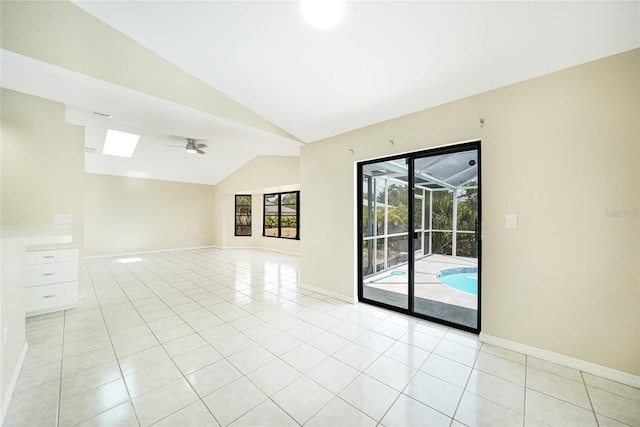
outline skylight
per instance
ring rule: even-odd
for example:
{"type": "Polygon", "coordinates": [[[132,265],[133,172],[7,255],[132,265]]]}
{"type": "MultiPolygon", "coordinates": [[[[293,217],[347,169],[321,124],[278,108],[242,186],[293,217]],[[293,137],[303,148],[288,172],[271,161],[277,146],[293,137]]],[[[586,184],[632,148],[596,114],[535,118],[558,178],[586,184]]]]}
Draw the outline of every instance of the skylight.
{"type": "Polygon", "coordinates": [[[108,129],[104,147],[102,153],[108,155],[124,157],[131,157],[135,149],[140,136],[139,135],[108,129]]]}

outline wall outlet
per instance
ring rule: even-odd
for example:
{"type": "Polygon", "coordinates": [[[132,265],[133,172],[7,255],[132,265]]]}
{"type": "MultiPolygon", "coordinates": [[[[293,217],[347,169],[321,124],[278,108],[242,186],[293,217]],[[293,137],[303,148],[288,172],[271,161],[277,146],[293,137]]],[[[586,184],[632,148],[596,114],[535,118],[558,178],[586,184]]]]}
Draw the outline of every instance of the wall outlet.
{"type": "Polygon", "coordinates": [[[54,217],[54,224],[58,225],[61,224],[72,224],[72,214],[55,214],[54,217]]]}
{"type": "Polygon", "coordinates": [[[516,214],[507,214],[506,217],[505,223],[505,227],[511,229],[516,229],[518,225],[518,221],[517,216],[516,214]]]}
{"type": "Polygon", "coordinates": [[[315,259],[313,261],[312,259],[311,266],[314,269],[318,268],[317,267],[317,263],[315,259]]]}

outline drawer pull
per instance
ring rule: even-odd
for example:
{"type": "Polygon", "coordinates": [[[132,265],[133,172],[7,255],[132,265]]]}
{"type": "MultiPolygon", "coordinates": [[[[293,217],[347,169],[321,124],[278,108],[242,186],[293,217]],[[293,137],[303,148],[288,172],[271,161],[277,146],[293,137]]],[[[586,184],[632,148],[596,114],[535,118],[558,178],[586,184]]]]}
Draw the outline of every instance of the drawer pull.
{"type": "Polygon", "coordinates": [[[43,256],[43,258],[54,258],[57,256],[53,255],[49,255],[47,256],[43,256]]]}
{"type": "Polygon", "coordinates": [[[51,272],[49,273],[45,273],[42,275],[47,276],[51,276],[55,275],[55,272],[51,272]]]}
{"type": "Polygon", "coordinates": [[[56,294],[51,294],[53,295],[46,295],[42,297],[44,298],[52,298],[56,297],[56,294]]]}

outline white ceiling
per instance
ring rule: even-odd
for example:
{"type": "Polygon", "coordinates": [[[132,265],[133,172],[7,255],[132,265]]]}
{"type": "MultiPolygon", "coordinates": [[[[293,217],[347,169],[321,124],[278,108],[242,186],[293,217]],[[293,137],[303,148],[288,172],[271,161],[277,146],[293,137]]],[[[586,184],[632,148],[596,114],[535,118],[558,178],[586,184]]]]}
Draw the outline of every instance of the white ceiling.
{"type": "Polygon", "coordinates": [[[259,154],[298,156],[301,143],[242,125],[190,108],[103,81],[11,52],[1,49],[1,79],[2,87],[61,102],[66,105],[66,122],[85,127],[85,172],[205,184],[215,184],[259,154]],[[115,157],[101,154],[108,128],[142,135],[132,158],[115,157]],[[207,146],[205,155],[187,154],[185,148],[174,147],[178,145],[186,146],[186,137],[198,139],[207,146]],[[107,113],[113,117],[107,118],[93,112],[107,113]]]}
{"type": "MultiPolygon", "coordinates": [[[[297,1],[74,1],[78,6],[300,139],[308,143],[440,104],[640,46],[640,2],[511,2],[355,1],[346,3],[344,17],[335,28],[321,32],[304,23],[297,1]]],[[[44,82],[37,88],[23,91],[67,103],[77,108],[67,114],[70,120],[87,126],[87,145],[98,144],[104,119],[86,114],[90,111],[116,112],[125,125],[150,135],[153,145],[142,144],[128,163],[101,155],[87,155],[87,171],[137,176],[214,184],[257,154],[298,155],[300,143],[244,127],[194,110],[60,69],[54,81],[44,82]],[[209,139],[207,155],[194,158],[164,144],[179,143],[170,134],[209,139]],[[55,94],[50,84],[65,88],[55,94]]],[[[30,86],[28,81],[6,85],[6,52],[3,52],[2,86],[30,86]]],[[[47,64],[24,65],[13,77],[21,81],[20,74],[47,64]]],[[[9,59],[17,64],[29,61],[18,56],[9,59]]]]}

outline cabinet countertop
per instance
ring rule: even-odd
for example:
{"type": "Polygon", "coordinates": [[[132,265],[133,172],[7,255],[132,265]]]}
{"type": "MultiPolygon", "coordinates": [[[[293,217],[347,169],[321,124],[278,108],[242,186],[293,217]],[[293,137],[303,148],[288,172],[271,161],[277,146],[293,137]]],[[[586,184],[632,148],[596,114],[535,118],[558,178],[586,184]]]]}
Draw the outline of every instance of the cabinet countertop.
{"type": "Polygon", "coordinates": [[[51,227],[9,226],[3,226],[1,230],[1,239],[3,245],[22,246],[27,247],[31,249],[35,247],[50,248],[55,245],[69,244],[73,244],[73,235],[70,227],[60,228],[51,227]]]}

